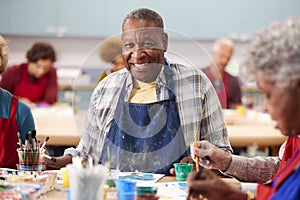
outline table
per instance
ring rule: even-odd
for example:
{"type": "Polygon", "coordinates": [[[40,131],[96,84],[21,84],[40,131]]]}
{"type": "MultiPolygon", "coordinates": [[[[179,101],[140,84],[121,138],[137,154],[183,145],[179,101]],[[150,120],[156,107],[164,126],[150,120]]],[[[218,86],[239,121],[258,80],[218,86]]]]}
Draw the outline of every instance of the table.
{"type": "Polygon", "coordinates": [[[234,122],[230,124],[227,124],[227,127],[229,135],[230,142],[232,146],[248,146],[252,145],[265,146],[277,146],[282,144],[286,139],[286,137],[282,135],[280,131],[275,128],[276,123],[272,121],[267,122],[265,121],[261,121],[257,119],[250,119],[244,116],[236,117],[234,122]]]}
{"type": "MultiPolygon", "coordinates": [[[[65,191],[61,190],[54,190],[56,191],[51,191],[46,194],[45,197],[46,200],[65,200],[67,199],[65,191]]],[[[175,182],[176,180],[174,176],[166,176],[164,177],[158,181],[159,183],[168,182],[175,182]]],[[[230,184],[237,184],[240,182],[235,179],[231,178],[223,178],[221,179],[230,184]]],[[[61,187],[60,185],[59,187],[61,187]]]]}
{"type": "Polygon", "coordinates": [[[50,137],[46,145],[72,146],[76,146],[79,142],[80,136],[76,123],[74,116],[74,109],[69,106],[52,106],[54,107],[36,108],[32,108],[32,112],[34,119],[37,132],[37,139],[43,142],[46,137],[50,137]]]}
{"type": "MultiPolygon", "coordinates": [[[[37,108],[32,109],[37,131],[37,138],[42,141],[49,135],[50,139],[47,144],[49,145],[53,145],[76,146],[79,142],[81,134],[84,129],[84,124],[87,111],[85,110],[79,110],[74,113],[73,108],[66,106],[57,106],[59,107],[37,108]]],[[[253,113],[247,116],[234,115],[229,118],[225,112],[225,117],[229,134],[230,142],[233,147],[239,146],[240,147],[253,145],[264,146],[280,146],[285,141],[286,137],[281,134],[280,131],[275,129],[275,122],[273,122],[268,119],[266,114],[253,113]]]]}

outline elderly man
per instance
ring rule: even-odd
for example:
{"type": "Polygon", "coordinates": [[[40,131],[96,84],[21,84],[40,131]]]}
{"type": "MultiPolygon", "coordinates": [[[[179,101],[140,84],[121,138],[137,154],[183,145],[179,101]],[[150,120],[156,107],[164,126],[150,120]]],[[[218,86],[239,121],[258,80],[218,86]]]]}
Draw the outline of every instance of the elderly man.
{"type": "Polygon", "coordinates": [[[238,78],[231,75],[225,71],[225,69],[233,54],[234,48],[234,43],[229,39],[225,38],[221,38],[216,40],[213,47],[212,52],[212,63],[208,67],[203,70],[206,74],[214,86],[223,109],[224,108],[233,108],[241,103],[241,91],[239,82],[238,78]]]}
{"type": "Polygon", "coordinates": [[[192,68],[170,63],[164,56],[168,46],[168,36],[164,31],[164,24],[160,15],[149,9],[142,8],[133,11],[125,17],[122,27],[123,53],[126,69],[113,73],[99,83],[93,94],[87,117],[86,127],[77,149],[69,149],[65,151],[65,156],[57,159],[56,167],[60,167],[71,161],[71,156],[79,152],[92,155],[98,162],[103,164],[108,161],[108,151],[111,156],[111,167],[118,168],[122,171],[138,171],[168,174],[174,163],[184,160],[186,162],[190,161],[187,146],[194,140],[194,133],[201,140],[207,140],[228,153],[232,151],[229,141],[220,105],[212,85],[199,69],[192,68]]]}

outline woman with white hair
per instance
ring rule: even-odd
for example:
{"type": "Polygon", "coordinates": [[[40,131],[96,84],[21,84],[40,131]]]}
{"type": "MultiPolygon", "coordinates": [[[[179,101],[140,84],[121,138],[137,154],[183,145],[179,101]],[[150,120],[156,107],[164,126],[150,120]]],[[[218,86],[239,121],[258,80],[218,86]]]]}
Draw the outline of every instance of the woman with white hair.
{"type": "MultiPolygon", "coordinates": [[[[278,170],[272,180],[264,184],[259,184],[257,188],[257,194],[256,199],[300,199],[300,125],[299,121],[300,117],[300,17],[295,17],[281,23],[277,23],[258,33],[251,43],[243,66],[241,72],[247,78],[255,78],[258,86],[264,95],[264,108],[277,123],[276,127],[280,130],[282,134],[288,137],[284,147],[284,152],[278,170]]],[[[204,158],[209,160],[208,162],[211,168],[225,170],[236,169],[236,174],[246,174],[250,176],[264,175],[264,171],[268,174],[268,163],[272,162],[272,159],[265,159],[261,157],[249,158],[245,158],[237,156],[227,156],[218,151],[213,147],[207,149],[207,143],[198,142],[199,147],[192,150],[200,159],[204,158]],[[202,154],[206,151],[206,155],[202,154]]],[[[209,170],[203,170],[202,173],[193,173],[188,177],[189,193],[188,199],[201,199],[205,198],[212,199],[230,199],[254,199],[254,196],[232,187],[216,177],[209,170]]]]}
{"type": "MultiPolygon", "coordinates": [[[[4,89],[0,88],[0,168],[4,167],[7,168],[16,168],[16,164],[18,163],[18,157],[16,149],[16,145],[19,140],[18,137],[18,131],[24,144],[25,138],[25,134],[35,129],[33,118],[30,108],[27,106],[16,97],[4,89]]],[[[4,38],[0,35],[0,75],[6,70],[7,62],[8,64],[9,50],[7,44],[4,38]]]]}

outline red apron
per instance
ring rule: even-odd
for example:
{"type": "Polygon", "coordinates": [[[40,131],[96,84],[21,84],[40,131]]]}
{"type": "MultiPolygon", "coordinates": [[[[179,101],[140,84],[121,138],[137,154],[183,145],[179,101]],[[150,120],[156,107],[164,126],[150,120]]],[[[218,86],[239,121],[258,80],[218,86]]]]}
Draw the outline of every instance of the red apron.
{"type": "Polygon", "coordinates": [[[216,81],[212,75],[210,71],[210,67],[208,67],[205,72],[207,76],[211,81],[211,82],[213,85],[217,94],[218,98],[222,108],[224,109],[228,109],[229,107],[229,99],[228,92],[227,77],[224,73],[222,77],[221,83],[219,83],[217,84],[222,84],[217,86],[214,82],[216,81]]]}
{"type": "Polygon", "coordinates": [[[2,118],[0,118],[0,147],[1,145],[0,152],[0,167],[11,168],[12,168],[16,169],[16,165],[18,162],[18,157],[16,149],[16,145],[18,141],[18,137],[17,134],[19,130],[18,125],[16,119],[16,114],[18,102],[18,100],[14,95],[12,98],[10,110],[10,115],[8,119],[2,118]]]}
{"type": "Polygon", "coordinates": [[[30,101],[35,102],[40,102],[44,95],[46,90],[47,82],[46,76],[44,76],[35,83],[28,81],[28,78],[30,78],[28,72],[28,64],[26,64],[22,67],[24,67],[23,74],[22,72],[22,77],[20,82],[16,87],[14,91],[14,95],[20,97],[24,97],[29,99],[30,101]]]}
{"type": "Polygon", "coordinates": [[[257,189],[257,200],[264,200],[269,199],[273,196],[277,189],[280,185],[294,170],[297,165],[299,165],[300,156],[299,152],[296,157],[291,160],[291,159],[297,150],[299,150],[300,144],[300,138],[291,136],[289,136],[285,148],[284,154],[278,170],[276,174],[277,175],[273,177],[272,182],[277,176],[278,180],[277,179],[276,184],[272,187],[268,185],[264,185],[260,184],[257,189]]]}
{"type": "Polygon", "coordinates": [[[299,149],[300,145],[300,137],[297,137],[289,136],[287,140],[283,156],[281,161],[280,164],[279,168],[276,174],[276,176],[279,175],[284,168],[288,162],[292,157],[297,150],[299,149]]]}

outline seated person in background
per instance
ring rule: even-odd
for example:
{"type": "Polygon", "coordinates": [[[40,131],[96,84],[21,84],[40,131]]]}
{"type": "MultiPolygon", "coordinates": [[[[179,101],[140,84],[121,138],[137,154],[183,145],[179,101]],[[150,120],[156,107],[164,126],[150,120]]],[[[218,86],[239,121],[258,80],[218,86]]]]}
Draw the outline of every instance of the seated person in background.
{"type": "Polygon", "coordinates": [[[53,48],[50,44],[44,43],[35,43],[27,53],[26,56],[29,62],[18,65],[9,67],[3,74],[0,84],[2,88],[7,90],[27,104],[33,106],[36,104],[52,104],[56,102],[58,97],[58,87],[56,69],[52,65],[56,58],[55,52],[53,48]]]}
{"type": "MultiPolygon", "coordinates": [[[[35,129],[33,118],[30,108],[20,101],[19,102],[17,98],[7,91],[0,88],[0,168],[13,168],[15,169],[18,162],[18,157],[16,149],[16,144],[19,142],[18,137],[18,131],[24,144],[25,138],[25,134],[35,129]]],[[[0,35],[0,74],[5,71],[8,60],[9,54],[9,50],[6,43],[5,39],[0,35]]]]}
{"type": "Polygon", "coordinates": [[[172,63],[165,59],[164,54],[167,50],[168,44],[168,35],[164,31],[163,20],[159,14],[149,9],[142,8],[133,11],[126,16],[122,26],[123,58],[126,65],[126,69],[113,73],[99,83],[92,96],[87,118],[85,130],[79,144],[76,149],[67,149],[64,156],[57,158],[56,163],[47,162],[49,167],[58,168],[71,162],[72,155],[76,155],[79,153],[92,155],[96,161],[103,164],[107,162],[108,147],[110,149],[111,161],[111,167],[123,171],[139,171],[168,174],[174,163],[184,160],[186,162],[192,161],[188,154],[188,145],[194,140],[194,129],[200,140],[207,140],[228,153],[232,152],[221,108],[213,87],[201,70],[172,63]]]}
{"type": "Polygon", "coordinates": [[[216,91],[221,104],[222,108],[226,109],[233,108],[241,104],[241,91],[239,82],[238,78],[231,75],[225,71],[227,65],[233,54],[234,48],[234,43],[230,40],[226,38],[222,38],[217,40],[214,44],[212,51],[212,63],[207,67],[203,69],[203,70],[212,83],[216,91]]]}
{"type": "Polygon", "coordinates": [[[122,41],[120,37],[113,37],[111,38],[105,39],[102,43],[99,49],[99,53],[102,60],[108,63],[110,63],[114,66],[112,68],[102,73],[99,77],[97,83],[98,83],[103,79],[109,74],[117,71],[124,68],[125,66],[125,64],[122,55],[122,41]]]}
{"type": "MultiPolygon", "coordinates": [[[[194,153],[200,157],[200,163],[204,162],[201,158],[208,160],[209,168],[219,169],[236,177],[244,181],[266,182],[274,175],[272,181],[265,184],[259,184],[257,188],[257,199],[300,199],[300,124],[299,122],[300,116],[300,17],[295,17],[281,23],[273,24],[265,30],[258,32],[250,45],[241,73],[247,77],[255,76],[257,84],[264,95],[264,104],[265,108],[270,114],[273,120],[277,121],[276,127],[280,130],[283,135],[289,136],[286,142],[283,146],[284,150],[282,158],[278,169],[279,157],[260,157],[248,158],[225,154],[212,145],[207,142],[202,141],[198,142],[199,148],[191,149],[194,153]]],[[[203,171],[203,173],[196,178],[196,173],[191,175],[188,181],[190,193],[189,197],[199,199],[199,193],[203,197],[210,199],[222,199],[225,195],[230,199],[247,199],[246,193],[235,189],[226,184],[208,171],[203,171]]],[[[242,183],[241,187],[244,192],[251,188],[244,187],[242,183]]]]}

